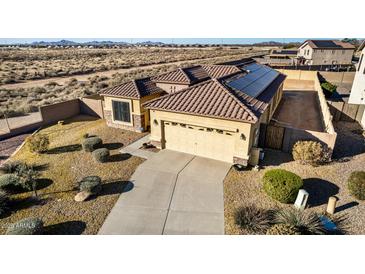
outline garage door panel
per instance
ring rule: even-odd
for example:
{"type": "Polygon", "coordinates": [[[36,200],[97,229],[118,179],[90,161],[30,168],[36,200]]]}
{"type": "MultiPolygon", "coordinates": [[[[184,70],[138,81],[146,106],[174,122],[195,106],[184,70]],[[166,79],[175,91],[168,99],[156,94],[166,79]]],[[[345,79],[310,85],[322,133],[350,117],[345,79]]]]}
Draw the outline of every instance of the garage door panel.
{"type": "Polygon", "coordinates": [[[165,125],[165,140],[166,148],[169,149],[200,156],[228,162],[232,162],[234,153],[234,142],[235,138],[234,134],[227,136],[225,132],[219,133],[216,131],[209,131],[205,128],[200,128],[201,130],[197,127],[187,125],[185,128],[180,125],[173,125],[169,123],[165,125]]]}

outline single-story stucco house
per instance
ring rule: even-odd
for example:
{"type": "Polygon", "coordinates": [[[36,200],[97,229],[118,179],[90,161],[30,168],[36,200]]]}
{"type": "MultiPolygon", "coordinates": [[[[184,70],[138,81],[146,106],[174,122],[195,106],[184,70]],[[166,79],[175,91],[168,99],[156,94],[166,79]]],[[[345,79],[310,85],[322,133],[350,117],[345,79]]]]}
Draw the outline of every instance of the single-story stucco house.
{"type": "Polygon", "coordinates": [[[260,150],[258,144],[260,124],[269,122],[282,96],[285,76],[277,71],[266,66],[255,63],[228,65],[208,67],[217,74],[212,78],[213,73],[201,66],[199,76],[204,79],[192,85],[187,84],[184,88],[172,88],[168,94],[147,102],[142,106],[150,110],[151,130],[151,142],[160,149],[164,148],[183,152],[236,164],[245,165],[249,163],[254,165],[258,163],[260,150]],[[226,73],[217,73],[216,71],[226,71],[226,73]],[[205,71],[208,77],[203,77],[205,71]]]}

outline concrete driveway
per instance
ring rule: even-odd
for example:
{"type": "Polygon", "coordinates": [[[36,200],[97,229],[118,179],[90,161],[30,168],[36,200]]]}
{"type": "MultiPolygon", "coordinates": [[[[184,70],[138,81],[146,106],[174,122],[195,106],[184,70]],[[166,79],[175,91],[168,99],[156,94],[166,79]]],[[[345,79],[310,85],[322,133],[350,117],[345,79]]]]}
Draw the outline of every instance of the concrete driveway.
{"type": "Polygon", "coordinates": [[[227,163],[168,150],[162,150],[141,164],[131,178],[131,190],[122,194],[100,229],[99,234],[224,234],[224,216],[223,181],[231,165],[227,163]]]}

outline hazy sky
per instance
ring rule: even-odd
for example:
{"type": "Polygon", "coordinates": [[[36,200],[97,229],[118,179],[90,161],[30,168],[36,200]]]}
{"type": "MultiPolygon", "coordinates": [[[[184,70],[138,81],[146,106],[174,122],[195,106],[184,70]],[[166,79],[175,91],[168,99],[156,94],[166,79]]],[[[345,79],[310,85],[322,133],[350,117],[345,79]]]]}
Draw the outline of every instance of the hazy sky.
{"type": "Polygon", "coordinates": [[[112,41],[137,42],[148,41],[169,43],[186,44],[202,43],[205,44],[248,44],[262,42],[266,41],[289,42],[302,42],[308,38],[222,38],[159,38],[109,38],[0,38],[0,44],[25,43],[30,43],[36,41],[58,41],[63,39],[67,40],[71,40],[76,42],[101,41],[112,41]]]}

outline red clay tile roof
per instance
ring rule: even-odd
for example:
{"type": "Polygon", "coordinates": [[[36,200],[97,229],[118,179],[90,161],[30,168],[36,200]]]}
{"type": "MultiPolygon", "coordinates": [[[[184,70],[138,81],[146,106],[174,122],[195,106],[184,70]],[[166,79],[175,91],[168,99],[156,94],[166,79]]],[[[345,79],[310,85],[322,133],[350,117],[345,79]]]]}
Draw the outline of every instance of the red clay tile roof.
{"type": "Polygon", "coordinates": [[[159,75],[152,78],[153,81],[157,82],[172,83],[185,84],[189,85],[203,81],[209,79],[209,76],[205,70],[200,66],[191,66],[193,67],[180,68],[176,69],[176,70],[159,75]]]}
{"type": "Polygon", "coordinates": [[[173,93],[164,96],[148,102],[144,104],[145,107],[151,109],[164,110],[174,112],[192,114],[203,116],[221,118],[230,120],[247,121],[253,123],[255,123],[258,119],[254,113],[242,102],[217,80],[213,78],[213,80],[206,81],[183,90],[173,93]]]}
{"type": "Polygon", "coordinates": [[[145,96],[146,96],[157,93],[166,93],[161,88],[157,87],[155,83],[150,80],[152,79],[148,78],[144,78],[142,79],[138,79],[121,84],[113,87],[104,89],[100,93],[100,95],[106,95],[120,97],[125,97],[135,99],[139,99],[145,96]]]}
{"type": "Polygon", "coordinates": [[[241,71],[240,69],[234,66],[226,65],[202,65],[202,67],[207,73],[211,78],[219,78],[236,73],[241,71]]]}

